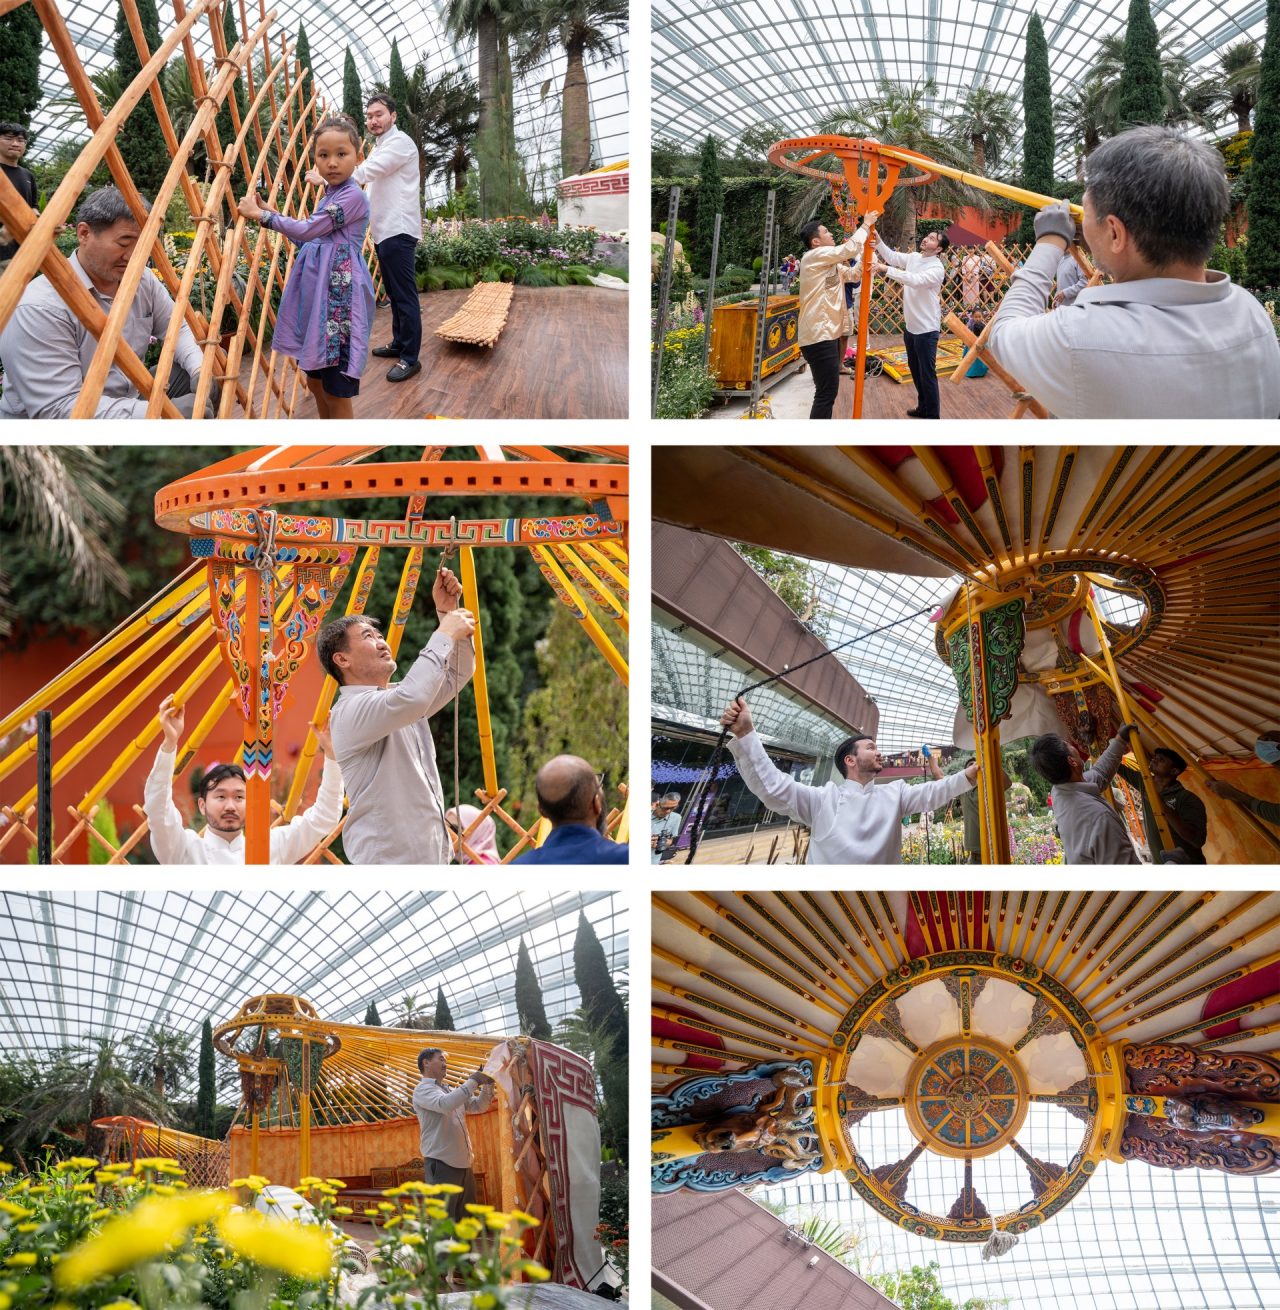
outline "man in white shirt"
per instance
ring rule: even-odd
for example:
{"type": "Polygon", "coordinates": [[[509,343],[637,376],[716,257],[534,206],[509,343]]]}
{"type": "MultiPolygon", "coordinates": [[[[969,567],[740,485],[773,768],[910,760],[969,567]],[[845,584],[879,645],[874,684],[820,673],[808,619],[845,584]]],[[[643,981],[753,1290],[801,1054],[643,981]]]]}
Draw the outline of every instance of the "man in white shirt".
{"type": "MultiPolygon", "coordinates": [[[[245,860],[244,834],[246,795],[244,770],[234,763],[213,766],[203,778],[196,804],[207,825],[200,833],[188,829],[173,800],[172,789],[177,752],[185,722],[185,708],[177,706],[171,694],[161,703],[159,717],[164,738],[144,787],[144,806],[153,853],[160,864],[243,865],[245,860]]],[[[337,825],[342,815],[343,785],[328,730],[312,726],[326,760],[314,805],[285,825],[272,828],[270,836],[270,860],[273,865],[296,864],[305,858],[337,825]]]]}
{"type": "Polygon", "coordinates": [[[931,232],[921,239],[918,252],[904,254],[893,250],[877,239],[874,271],[903,284],[904,340],[908,364],[917,393],[917,407],[906,412],[910,418],[940,419],[940,396],[936,372],[936,357],[941,325],[941,290],[947,272],[940,256],[951,244],[944,232],[931,232]]]}
{"type": "Polygon", "coordinates": [[[814,380],[815,394],[809,417],[813,419],[831,419],[838,392],[841,365],[840,340],[847,332],[848,316],[843,289],[844,282],[853,280],[854,274],[847,261],[860,257],[869,229],[878,215],[872,211],[848,240],[839,246],[826,226],[815,220],[802,226],[800,235],[805,248],[799,266],[798,344],[814,380]]]}
{"type": "MultiPolygon", "coordinates": [[[[392,340],[386,345],[373,348],[372,356],[397,360],[386,375],[389,381],[399,382],[420,373],[421,316],[414,264],[416,247],[422,236],[422,185],[418,148],[412,139],[398,128],[395,102],[387,94],[377,93],[366,104],[365,123],[375,139],[374,149],[352,173],[356,182],[368,190],[371,232],[392,314],[392,340]]],[[[318,186],[323,181],[314,169],[308,172],[307,180],[318,186]]]]}
{"type": "Polygon", "coordinates": [[[446,1204],[455,1222],[465,1216],[465,1205],[476,1201],[471,1148],[465,1125],[465,1115],[482,1113],[490,1107],[494,1092],[494,1081],[478,1069],[457,1088],[449,1090],[444,1085],[448,1059],[440,1048],[427,1048],[419,1053],[418,1068],[423,1077],[412,1094],[412,1105],[420,1126],[420,1147],[424,1162],[425,1181],[429,1184],[449,1184],[463,1189],[446,1197],[446,1204]]]}
{"type": "MultiPolygon", "coordinates": [[[[0,400],[0,418],[68,418],[78,399],[98,345],[98,339],[84,326],[43,274],[30,281],[0,336],[0,357],[4,366],[4,393],[0,400]]],[[[69,258],[71,268],[106,315],[111,313],[114,298],[142,233],[123,195],[114,187],[103,187],[83,200],[76,217],[77,251],[69,258]]],[[[166,336],[176,306],[161,280],[145,271],[127,313],[122,338],[142,360],[151,341],[166,336]]],[[[182,417],[191,417],[203,356],[188,324],[181,324],[167,391],[182,417]]],[[[114,362],[108,371],[94,418],[144,418],[148,404],[114,362]]]]}
{"type": "Polygon", "coordinates": [[[1094,264],[1111,277],[1111,284],[1080,289],[1073,302],[1046,315],[1054,277],[1074,235],[1074,221],[1066,202],[1046,207],[1034,219],[1037,244],[1012,281],[990,330],[989,347],[994,357],[1053,414],[1062,418],[1276,418],[1280,413],[1280,345],[1262,304],[1225,274],[1205,267],[1232,202],[1221,156],[1215,148],[1165,127],[1143,126],[1108,139],[1087,158],[1082,227],[1094,264]]]}
{"type": "Polygon", "coordinates": [[[975,786],[978,765],[938,780],[911,786],[899,778],[880,785],[875,780],[885,767],[872,737],[857,733],[837,747],[835,761],[842,779],[817,788],[799,783],[770,762],[741,696],[728,706],[720,721],[734,736],[728,747],[747,788],[770,809],[784,814],[811,828],[807,864],[895,864],[901,862],[901,822],[905,815],[933,811],[975,786]]]}
{"type": "Polygon", "coordinates": [[[342,847],[350,863],[372,865],[449,864],[454,853],[428,717],[447,705],[474,674],[474,616],[459,606],[462,586],[449,568],[439,569],[432,594],[440,624],[403,680],[391,684],[397,661],[373,620],[359,615],[347,615],[325,625],[316,636],[316,651],[323,669],[340,684],[330,718],[335,757],[342,766],[349,802],[342,847]]]}

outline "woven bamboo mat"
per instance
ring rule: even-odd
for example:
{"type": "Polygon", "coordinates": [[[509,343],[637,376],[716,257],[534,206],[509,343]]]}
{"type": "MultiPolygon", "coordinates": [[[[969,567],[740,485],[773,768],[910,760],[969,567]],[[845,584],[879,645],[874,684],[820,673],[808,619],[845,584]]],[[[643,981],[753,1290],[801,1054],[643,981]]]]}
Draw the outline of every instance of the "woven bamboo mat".
{"type": "Polygon", "coordinates": [[[491,348],[505,328],[513,295],[513,284],[502,282],[484,282],[476,284],[461,308],[436,329],[436,335],[446,340],[491,348]]]}

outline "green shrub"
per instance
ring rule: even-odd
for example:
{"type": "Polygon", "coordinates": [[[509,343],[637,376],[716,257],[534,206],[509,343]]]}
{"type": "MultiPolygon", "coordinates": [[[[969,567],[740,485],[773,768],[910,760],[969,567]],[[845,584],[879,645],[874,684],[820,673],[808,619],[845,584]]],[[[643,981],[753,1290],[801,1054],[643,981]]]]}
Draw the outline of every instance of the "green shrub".
{"type": "Polygon", "coordinates": [[[762,271],[763,263],[762,256],[757,256],[753,259],[751,267],[754,273],[758,274],[762,271]]]}
{"type": "Polygon", "coordinates": [[[702,365],[700,351],[689,350],[676,353],[664,352],[664,361],[658,394],[657,417],[661,419],[686,419],[700,417],[711,403],[716,384],[715,379],[702,365]]]}

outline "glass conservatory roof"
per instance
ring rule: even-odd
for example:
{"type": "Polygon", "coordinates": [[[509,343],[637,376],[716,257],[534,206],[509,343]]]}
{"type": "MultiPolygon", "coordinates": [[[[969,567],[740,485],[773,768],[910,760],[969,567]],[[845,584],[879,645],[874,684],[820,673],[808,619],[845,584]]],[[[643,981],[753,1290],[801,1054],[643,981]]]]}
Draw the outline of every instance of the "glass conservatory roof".
{"type": "MultiPolygon", "coordinates": [[[[922,744],[952,745],[958,700],[953,673],[938,657],[934,643],[935,630],[927,614],[861,641],[834,655],[874,701],[880,713],[876,744],[884,753],[919,749],[922,744]]],[[[807,561],[816,602],[814,630],[828,650],[929,605],[943,606],[962,581],[959,577],[938,579],[853,569],[821,561],[807,561]]],[[[744,670],[664,626],[659,618],[652,628],[653,717],[718,734],[722,709],[744,685],[778,670],[744,670]]],[[[751,694],[753,721],[771,744],[825,754],[847,735],[847,729],[789,692],[766,688],[751,694]]],[[[1144,610],[1140,601],[1095,587],[1094,594],[1104,615],[1114,623],[1136,623],[1144,610]]]]}
{"type": "Polygon", "coordinates": [[[573,946],[580,910],[594,926],[617,985],[625,986],[629,961],[625,902],[616,892],[427,892],[397,897],[386,893],[72,892],[0,892],[0,1040],[11,1053],[35,1054],[92,1036],[146,1032],[153,1025],[196,1034],[204,1020],[229,1020],[248,997],[274,991],[299,995],[313,1002],[324,1019],[360,1024],[372,1000],[386,1026],[404,1014],[403,998],[416,996],[416,1007],[433,1014],[437,987],[442,987],[458,1032],[518,1033],[513,984],[518,942],[523,936],[539,978],[548,1020],[554,1027],[580,1004],[573,973],[573,946]]]}
{"type": "MultiPolygon", "coordinates": [[[[761,1189],[757,1199],[788,1205],[787,1218],[816,1212],[861,1236],[856,1268],[864,1275],[938,1263],[943,1291],[958,1305],[972,1298],[1010,1307],[1045,1305],[1043,1288],[1050,1287],[1056,1310],[1134,1310],[1138,1307],[1193,1305],[1204,1310],[1264,1310],[1280,1301],[1280,1272],[1274,1227],[1280,1210],[1280,1174],[1239,1177],[1194,1168],[1178,1171],[1104,1162],[1076,1198],[1044,1224],[1023,1235],[1016,1247],[1002,1257],[984,1262],[979,1244],[937,1242],[919,1237],[876,1215],[843,1179],[834,1176],[761,1189]]],[[[904,1121],[876,1114],[857,1126],[860,1134],[873,1136],[883,1157],[898,1160],[915,1144],[904,1121]]]]}
{"type": "MultiPolygon", "coordinates": [[[[938,84],[932,105],[941,115],[952,110],[973,87],[984,86],[1021,95],[1025,29],[1032,11],[1040,12],[1049,48],[1052,93],[1056,102],[1083,82],[1097,57],[1099,40],[1124,28],[1128,0],[859,0],[842,7],[811,0],[653,0],[653,134],[690,147],[712,133],[732,148],[744,130],[766,120],[783,124],[792,136],[809,135],[832,109],[870,98],[883,80],[909,85],[930,77],[938,84]]],[[[1224,48],[1247,36],[1262,44],[1267,0],[1151,0],[1156,28],[1171,36],[1194,73],[1205,73],[1224,48]]],[[[1063,177],[1075,173],[1069,142],[1058,141],[1058,168],[1063,177]]],[[[1020,141],[1012,143],[1012,158],[1020,158],[1020,141]]]]}
{"type": "MultiPolygon", "coordinates": [[[[344,5],[305,0],[269,5],[278,15],[271,31],[285,31],[293,42],[300,22],[305,26],[316,80],[328,103],[340,105],[345,51],[349,45],[364,89],[387,77],[392,39],[396,40],[407,71],[423,60],[432,79],[457,66],[475,72],[475,50],[468,44],[455,44],[444,28],[445,0],[374,0],[344,5]]],[[[514,95],[517,135],[531,180],[540,166],[550,185],[559,177],[560,91],[566,61],[559,53],[516,86],[514,95]]],[[[622,161],[628,154],[627,33],[617,36],[623,57],[606,67],[592,55],[585,57],[590,94],[593,145],[600,164],[622,161]]],[[[112,0],[60,0],[59,7],[84,65],[91,75],[112,65],[116,3],[112,0]]],[[[69,86],[51,46],[46,42],[41,67],[46,100],[32,121],[40,140],[32,149],[37,156],[65,138],[88,135],[76,105],[51,103],[70,98],[69,86]]],[[[207,65],[213,54],[208,25],[203,19],[194,28],[196,50],[207,65]]],[[[172,6],[160,2],[161,31],[172,27],[172,6]]],[[[259,5],[247,0],[245,10],[253,23],[259,5]]],[[[433,178],[431,186],[442,190],[442,183],[433,178]]]]}

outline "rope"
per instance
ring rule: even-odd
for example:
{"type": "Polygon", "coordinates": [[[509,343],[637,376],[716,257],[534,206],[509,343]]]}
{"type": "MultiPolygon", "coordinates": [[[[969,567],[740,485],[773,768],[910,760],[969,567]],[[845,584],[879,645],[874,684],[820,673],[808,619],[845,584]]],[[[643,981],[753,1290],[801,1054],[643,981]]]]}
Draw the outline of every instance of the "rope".
{"type": "MultiPolygon", "coordinates": [[[[755,691],[866,639],[892,629],[913,619],[933,612],[936,606],[932,604],[831,648],[794,666],[785,666],[781,672],[769,676],[744,688],[734,697],[735,701],[755,691]]],[[[698,847],[705,818],[707,796],[715,779],[715,770],[730,734],[729,729],[723,728],[705,771],[706,775],[692,829],[689,848],[685,863],[692,863],[698,847]]]]}

